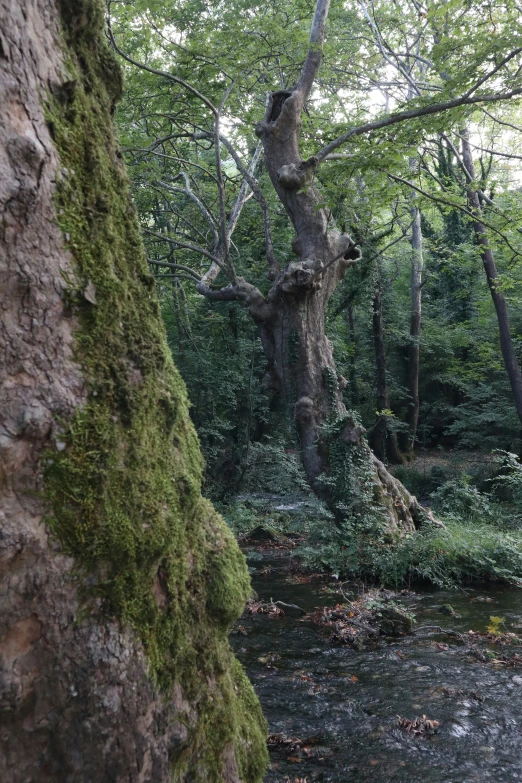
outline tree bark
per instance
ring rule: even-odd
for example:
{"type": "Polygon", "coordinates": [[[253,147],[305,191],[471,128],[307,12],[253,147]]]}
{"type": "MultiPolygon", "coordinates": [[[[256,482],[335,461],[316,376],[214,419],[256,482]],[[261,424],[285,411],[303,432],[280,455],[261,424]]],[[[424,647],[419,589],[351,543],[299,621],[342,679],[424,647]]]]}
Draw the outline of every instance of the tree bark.
{"type": "MultiPolygon", "coordinates": [[[[498,274],[495,262],[494,254],[489,242],[486,228],[481,219],[482,213],[478,191],[469,186],[467,190],[468,199],[471,209],[476,217],[473,222],[476,242],[481,251],[482,260],[489,288],[498,320],[500,344],[505,367],[509,380],[517,413],[522,425],[522,376],[512,340],[509,316],[505,299],[499,284],[498,274]]],[[[471,146],[469,142],[467,128],[463,128],[461,132],[462,146],[462,159],[470,184],[474,182],[476,177],[471,146]]]]}
{"type": "Polygon", "coordinates": [[[182,383],[169,354],[110,117],[120,86],[119,69],[104,41],[103,6],[95,0],[68,3],[55,0],[0,0],[0,302],[2,307],[0,381],[0,778],[8,783],[111,782],[261,783],[266,761],[265,726],[256,697],[228,647],[227,632],[250,590],[244,559],[225,525],[200,493],[202,463],[182,383]]]}

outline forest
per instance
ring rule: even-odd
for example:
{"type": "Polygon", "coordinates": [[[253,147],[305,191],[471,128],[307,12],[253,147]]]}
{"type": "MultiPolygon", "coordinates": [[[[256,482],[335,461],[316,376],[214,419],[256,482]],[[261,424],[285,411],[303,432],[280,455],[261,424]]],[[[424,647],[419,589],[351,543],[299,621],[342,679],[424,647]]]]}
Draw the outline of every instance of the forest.
{"type": "Polygon", "coordinates": [[[126,87],[116,118],[171,350],[188,389],[192,415],[205,457],[205,489],[240,536],[272,517],[262,495],[312,494],[335,524],[311,529],[304,556],[312,567],[398,583],[415,575],[440,584],[471,576],[520,578],[517,528],[522,389],[520,331],[520,197],[517,111],[520,79],[519,8],[515,5],[381,3],[368,6],[362,1],[340,7],[319,3],[315,9],[274,4],[201,8],[190,3],[165,12],[147,3],[112,4],[111,42],[125,63],[126,87]],[[387,547],[381,562],[375,542],[396,536],[397,563],[387,547]],[[426,534],[420,543],[398,540],[414,529],[426,534]],[[440,535],[451,551],[442,563],[440,535]],[[477,558],[476,536],[484,550],[477,558]]]}
{"type": "Polygon", "coordinates": [[[521,781],[522,629],[522,7],[514,0],[230,0],[226,2],[135,0],[0,0],[0,580],[0,777],[8,783],[364,783],[521,781]]]}

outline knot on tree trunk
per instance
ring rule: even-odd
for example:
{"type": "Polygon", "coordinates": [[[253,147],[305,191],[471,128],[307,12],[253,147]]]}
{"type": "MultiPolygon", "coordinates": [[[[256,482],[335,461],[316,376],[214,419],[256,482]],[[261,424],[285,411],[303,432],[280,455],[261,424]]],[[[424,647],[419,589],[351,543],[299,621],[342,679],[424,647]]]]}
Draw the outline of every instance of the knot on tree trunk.
{"type": "Polygon", "coordinates": [[[309,424],[315,419],[315,406],[313,401],[310,397],[304,396],[299,398],[295,406],[295,417],[303,424],[309,424]]]}
{"type": "Polygon", "coordinates": [[[363,257],[360,248],[355,243],[351,236],[344,233],[339,235],[338,248],[339,246],[338,254],[341,255],[342,259],[346,266],[350,266],[357,262],[363,257]]]}
{"type": "Polygon", "coordinates": [[[293,163],[281,166],[277,174],[278,181],[285,189],[293,191],[298,191],[306,187],[312,183],[317,165],[318,159],[314,156],[307,160],[298,164],[293,163]]]}
{"type": "Polygon", "coordinates": [[[321,260],[309,259],[305,259],[301,261],[296,261],[289,264],[283,274],[282,285],[282,290],[286,293],[297,293],[310,290],[319,290],[323,285],[318,275],[323,267],[321,260]]]}
{"type": "Polygon", "coordinates": [[[355,445],[359,443],[363,434],[366,432],[365,428],[361,425],[356,423],[353,418],[349,417],[348,416],[341,431],[341,440],[348,445],[355,445]]]}

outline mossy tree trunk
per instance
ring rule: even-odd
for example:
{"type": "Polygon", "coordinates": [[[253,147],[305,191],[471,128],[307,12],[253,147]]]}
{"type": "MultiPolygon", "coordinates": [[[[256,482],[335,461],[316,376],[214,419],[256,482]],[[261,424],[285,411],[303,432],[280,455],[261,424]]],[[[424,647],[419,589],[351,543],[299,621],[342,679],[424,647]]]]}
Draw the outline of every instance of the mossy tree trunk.
{"type": "Polygon", "coordinates": [[[102,5],[97,1],[0,0],[0,216],[0,298],[2,309],[0,336],[0,569],[2,580],[0,616],[0,779],[11,782],[44,781],[235,783],[261,782],[266,762],[265,727],[257,699],[228,645],[227,631],[241,610],[250,586],[244,559],[223,522],[200,494],[202,462],[196,436],[189,420],[184,387],[170,357],[110,117],[120,90],[119,70],[104,38],[102,5]]]}

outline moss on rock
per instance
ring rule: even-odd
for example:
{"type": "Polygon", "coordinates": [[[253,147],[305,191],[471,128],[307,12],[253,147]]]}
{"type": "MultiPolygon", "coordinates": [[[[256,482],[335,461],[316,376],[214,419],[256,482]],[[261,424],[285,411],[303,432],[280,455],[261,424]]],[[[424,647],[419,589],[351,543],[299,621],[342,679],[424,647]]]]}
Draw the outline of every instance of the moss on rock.
{"type": "Polygon", "coordinates": [[[47,522],[66,552],[74,557],[85,612],[96,612],[130,625],[141,640],[149,660],[151,677],[166,694],[179,684],[195,715],[184,755],[172,760],[175,781],[188,769],[190,781],[221,782],[227,747],[233,749],[242,781],[261,781],[266,764],[265,723],[253,689],[230,650],[226,632],[241,612],[250,587],[244,558],[221,518],[201,495],[202,459],[197,438],[189,418],[185,388],[170,355],[129,189],[111,118],[114,103],[121,91],[120,69],[104,39],[102,6],[98,0],[82,0],[72,4],[62,0],[63,46],[66,56],[67,79],[46,97],[46,116],[62,165],[56,196],[57,218],[75,262],[76,279],[66,281],[67,304],[78,315],[75,358],[85,372],[87,401],[44,457],[45,492],[52,508],[47,522]]]}

